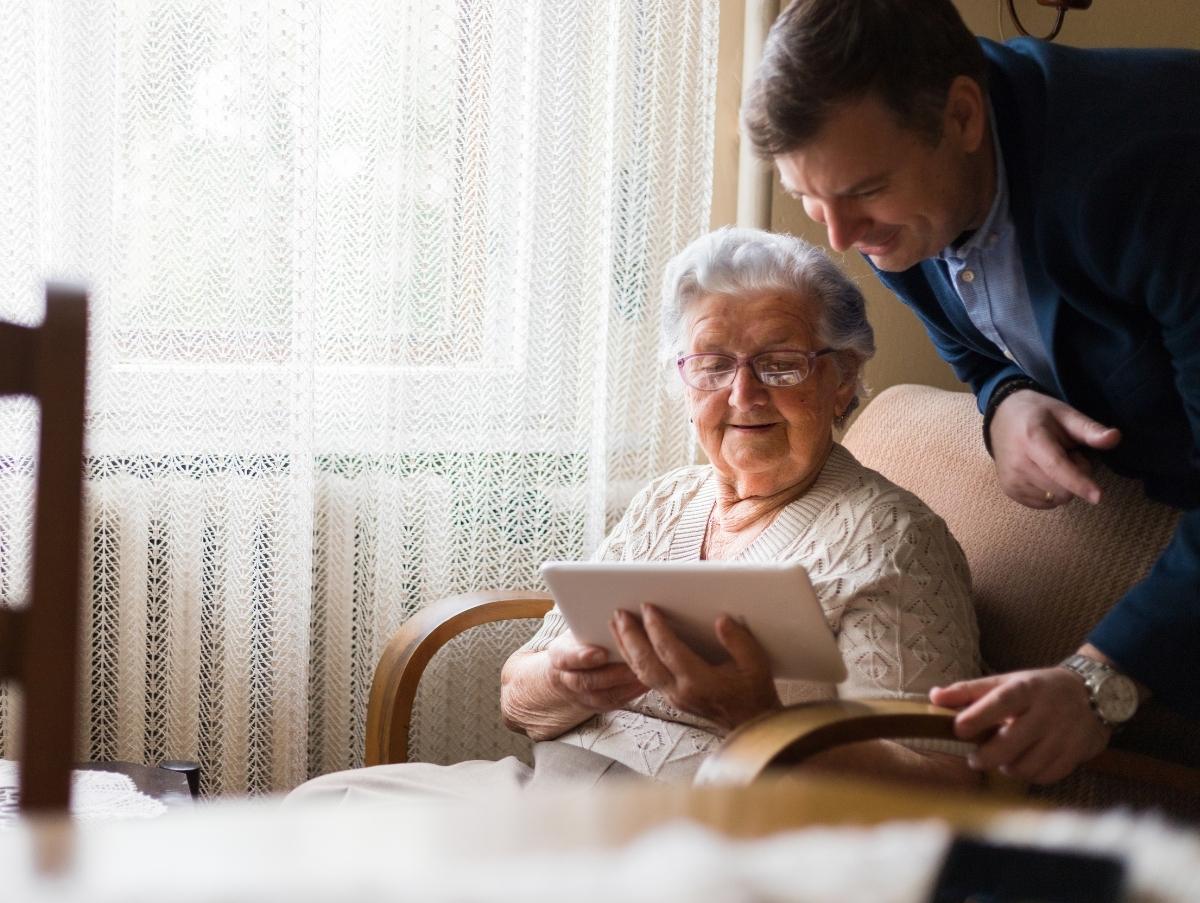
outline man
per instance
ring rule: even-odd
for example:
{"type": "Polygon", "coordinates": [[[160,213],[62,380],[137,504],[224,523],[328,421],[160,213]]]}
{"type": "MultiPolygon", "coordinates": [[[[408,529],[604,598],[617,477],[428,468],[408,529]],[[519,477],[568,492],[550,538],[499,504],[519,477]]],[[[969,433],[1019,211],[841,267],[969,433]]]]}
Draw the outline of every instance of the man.
{"type": "Polygon", "coordinates": [[[1175,535],[1149,575],[1123,597],[1064,666],[988,677],[933,690],[934,703],[960,708],[955,729],[963,739],[986,739],[971,761],[1040,783],[1057,780],[1100,751],[1148,693],[1192,718],[1200,714],[1200,129],[1200,54],[1187,51],[1085,51],[1023,39],[1001,44],[973,37],[949,0],[794,0],[773,27],[744,112],[744,126],[758,153],[776,163],[784,186],[827,231],[831,246],[865,254],[883,283],[918,313],[939,352],[976,394],[1001,487],[1017,502],[1047,510],[1077,498],[1100,503],[1088,458],[1142,480],[1148,495],[1184,510],[1175,535]]]}

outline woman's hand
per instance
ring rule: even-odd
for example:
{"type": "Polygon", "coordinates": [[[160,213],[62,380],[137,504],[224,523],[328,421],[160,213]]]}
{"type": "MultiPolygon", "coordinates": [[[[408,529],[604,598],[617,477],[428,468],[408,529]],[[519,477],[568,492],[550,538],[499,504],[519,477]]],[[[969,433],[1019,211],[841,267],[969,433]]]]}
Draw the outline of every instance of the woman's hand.
{"type": "Polygon", "coordinates": [[[616,709],[648,690],[624,663],[607,663],[607,651],[599,647],[582,644],[568,631],[552,641],[545,651],[514,653],[505,664],[501,676],[501,710],[506,726],[535,740],[553,739],[597,713],[616,709]]]}
{"type": "Polygon", "coordinates": [[[729,615],[723,615],[714,622],[717,636],[731,658],[717,665],[709,664],[676,636],[659,610],[649,604],[641,606],[641,620],[626,611],[616,612],[611,623],[612,632],[632,672],[641,683],[656,690],[676,707],[709,720],[729,730],[760,714],[781,707],[765,652],[751,633],[729,615]]]}
{"type": "Polygon", "coordinates": [[[640,682],[628,665],[622,662],[607,663],[608,653],[603,648],[581,643],[568,631],[550,643],[546,650],[548,665],[547,676],[554,690],[564,702],[586,709],[593,714],[618,708],[647,691],[647,686],[640,682]]]}

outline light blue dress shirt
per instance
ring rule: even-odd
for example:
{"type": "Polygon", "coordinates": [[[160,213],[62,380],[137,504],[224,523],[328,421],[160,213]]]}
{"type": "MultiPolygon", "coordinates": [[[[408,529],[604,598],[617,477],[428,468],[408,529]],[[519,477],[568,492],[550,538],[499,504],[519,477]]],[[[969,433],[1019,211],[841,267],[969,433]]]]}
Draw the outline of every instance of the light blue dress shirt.
{"type": "Polygon", "coordinates": [[[1058,386],[1045,344],[1039,332],[1026,282],[1014,224],[1010,215],[1007,177],[992,118],[992,132],[996,163],[996,195],[983,225],[958,248],[951,246],[944,249],[939,256],[947,265],[952,283],[971,321],[1009,360],[1014,361],[1031,379],[1054,391],[1058,386]]]}

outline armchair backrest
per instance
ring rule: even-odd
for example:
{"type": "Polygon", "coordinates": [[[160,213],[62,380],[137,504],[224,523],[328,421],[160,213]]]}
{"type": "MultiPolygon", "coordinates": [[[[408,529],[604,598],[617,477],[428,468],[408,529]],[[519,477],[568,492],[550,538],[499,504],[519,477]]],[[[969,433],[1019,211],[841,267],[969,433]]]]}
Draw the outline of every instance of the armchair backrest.
{"type": "Polygon", "coordinates": [[[82,463],[87,317],[87,297],[80,289],[49,288],[45,320],[39,328],[0,322],[0,395],[35,396],[41,407],[33,536],[30,598],[25,606],[0,604],[0,678],[17,682],[22,687],[19,806],[22,812],[65,811],[69,806],[71,766],[74,761],[79,630],[82,463]]]}
{"type": "Polygon", "coordinates": [[[1145,498],[1139,484],[1100,468],[1097,476],[1105,497],[1097,507],[1078,500],[1048,512],[1023,507],[1002,494],[981,437],[981,418],[972,395],[906,384],[885,390],[867,406],[845,437],[844,444],[862,462],[918,496],[946,521],[970,563],[984,661],[994,670],[1005,671],[1055,664],[1076,648],[1119,596],[1146,574],[1170,538],[1179,512],[1145,498]]]}

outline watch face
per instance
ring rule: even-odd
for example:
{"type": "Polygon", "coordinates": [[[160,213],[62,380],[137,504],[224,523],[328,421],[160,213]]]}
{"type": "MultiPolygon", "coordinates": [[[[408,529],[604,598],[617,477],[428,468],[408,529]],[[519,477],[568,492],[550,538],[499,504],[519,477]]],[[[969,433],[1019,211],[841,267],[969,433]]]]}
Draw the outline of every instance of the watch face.
{"type": "Polygon", "coordinates": [[[1096,703],[1097,711],[1104,720],[1113,723],[1120,723],[1128,720],[1135,713],[1138,703],[1137,689],[1133,681],[1121,675],[1111,675],[1102,682],[1096,692],[1096,703]]]}

